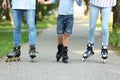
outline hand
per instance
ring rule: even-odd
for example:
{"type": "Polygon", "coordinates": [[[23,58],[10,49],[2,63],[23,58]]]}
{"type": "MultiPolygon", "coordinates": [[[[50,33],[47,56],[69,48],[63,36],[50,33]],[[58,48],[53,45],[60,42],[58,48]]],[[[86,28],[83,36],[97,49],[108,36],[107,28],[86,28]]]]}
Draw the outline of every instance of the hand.
{"type": "Polygon", "coordinates": [[[44,0],[38,0],[39,5],[40,4],[44,4],[44,0]]]}
{"type": "Polygon", "coordinates": [[[7,9],[7,2],[8,1],[4,0],[3,1],[2,5],[3,9],[7,9]]]}

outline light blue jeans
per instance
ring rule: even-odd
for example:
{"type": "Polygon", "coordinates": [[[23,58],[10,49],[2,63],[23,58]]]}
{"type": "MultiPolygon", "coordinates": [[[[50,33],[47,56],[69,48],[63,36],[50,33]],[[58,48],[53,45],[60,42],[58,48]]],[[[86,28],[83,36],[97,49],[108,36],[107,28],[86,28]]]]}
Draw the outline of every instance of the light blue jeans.
{"type": "Polygon", "coordinates": [[[14,46],[20,46],[21,45],[20,40],[21,42],[21,32],[22,18],[24,13],[25,13],[27,25],[28,26],[28,30],[29,34],[28,33],[29,37],[29,44],[31,45],[35,45],[36,43],[36,35],[35,20],[35,10],[33,9],[24,10],[20,9],[13,9],[12,12],[13,19],[14,25],[14,31],[13,35],[14,41],[14,46]]]}
{"type": "Polygon", "coordinates": [[[94,44],[94,34],[96,26],[96,24],[99,12],[101,11],[102,19],[102,46],[108,46],[109,34],[108,23],[109,25],[110,16],[112,7],[101,7],[95,6],[92,4],[90,4],[90,14],[89,27],[88,42],[88,43],[93,44],[94,44]]]}

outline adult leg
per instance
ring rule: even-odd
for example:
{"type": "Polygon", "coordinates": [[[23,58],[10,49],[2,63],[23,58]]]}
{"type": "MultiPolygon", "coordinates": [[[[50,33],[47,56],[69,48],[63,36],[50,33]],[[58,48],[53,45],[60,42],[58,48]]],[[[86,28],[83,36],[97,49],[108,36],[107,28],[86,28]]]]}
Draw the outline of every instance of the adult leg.
{"type": "Polygon", "coordinates": [[[109,30],[108,26],[110,18],[111,10],[113,8],[109,7],[106,7],[108,8],[102,8],[102,45],[101,54],[103,59],[109,58],[108,57],[108,46],[109,34],[109,30]]]}
{"type": "Polygon", "coordinates": [[[29,34],[29,43],[30,45],[29,54],[32,59],[35,57],[36,57],[36,53],[39,53],[37,52],[36,51],[36,46],[35,48],[36,44],[36,34],[35,21],[35,9],[29,9],[27,10],[26,11],[26,17],[27,23],[29,34]]]}
{"type": "Polygon", "coordinates": [[[20,46],[21,44],[20,45],[21,37],[21,28],[22,20],[23,10],[19,10],[13,9],[12,12],[13,19],[14,25],[14,31],[13,35],[14,41],[14,46],[20,46]]]}
{"type": "Polygon", "coordinates": [[[94,54],[93,47],[94,49],[94,34],[96,26],[96,24],[98,16],[100,9],[100,8],[91,4],[90,5],[90,14],[89,23],[89,27],[88,40],[87,49],[83,54],[83,59],[81,60],[85,60],[84,59],[89,57],[89,56],[94,54]]]}
{"type": "Polygon", "coordinates": [[[21,43],[20,45],[21,35],[21,30],[22,16],[23,12],[24,11],[20,10],[13,9],[12,12],[13,19],[14,25],[14,30],[13,34],[14,44],[13,52],[8,54],[7,55],[8,59],[7,57],[6,62],[13,61],[19,61],[20,59],[20,57],[19,57],[21,53],[20,48],[21,43]]]}

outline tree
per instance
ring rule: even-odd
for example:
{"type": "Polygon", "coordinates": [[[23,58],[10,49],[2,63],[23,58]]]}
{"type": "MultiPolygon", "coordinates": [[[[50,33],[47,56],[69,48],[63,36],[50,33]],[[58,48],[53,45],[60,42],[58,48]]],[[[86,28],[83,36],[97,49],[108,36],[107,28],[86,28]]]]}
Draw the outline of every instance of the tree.
{"type": "MultiPolygon", "coordinates": [[[[36,20],[42,20],[44,17],[45,16],[49,15],[51,11],[57,8],[57,4],[45,5],[41,5],[37,3],[36,8],[36,20]]],[[[13,22],[11,12],[11,0],[7,0],[8,4],[8,8],[5,10],[4,11],[0,5],[0,7],[0,19],[1,21],[4,15],[6,18],[6,20],[10,20],[10,21],[13,26],[13,22]]],[[[2,0],[0,0],[0,4],[1,6],[2,4],[2,0]]],[[[25,24],[25,20],[23,17],[23,21],[25,24]]]]}
{"type": "Polygon", "coordinates": [[[117,0],[117,4],[113,9],[113,30],[117,30],[120,29],[120,0],[117,0]]]}
{"type": "Polygon", "coordinates": [[[86,16],[89,10],[89,4],[90,0],[84,0],[85,1],[86,11],[85,9],[85,14],[86,16]]]}

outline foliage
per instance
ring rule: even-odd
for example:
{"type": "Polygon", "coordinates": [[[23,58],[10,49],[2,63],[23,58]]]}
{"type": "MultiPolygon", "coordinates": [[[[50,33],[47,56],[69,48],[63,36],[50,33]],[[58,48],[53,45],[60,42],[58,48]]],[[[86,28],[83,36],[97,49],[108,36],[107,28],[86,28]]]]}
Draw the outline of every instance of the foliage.
{"type": "MultiPolygon", "coordinates": [[[[41,5],[37,3],[36,6],[36,21],[39,20],[43,20],[44,17],[54,13],[57,7],[57,4],[45,5],[41,5]]],[[[4,11],[0,5],[0,21],[0,22],[3,21],[3,17],[5,20],[10,20],[11,18],[10,12],[10,8],[9,8],[5,10],[4,11]]],[[[1,6],[2,4],[2,0],[0,0],[0,4],[1,6]]],[[[24,23],[25,23],[25,19],[23,18],[24,23]]]]}
{"type": "Polygon", "coordinates": [[[115,32],[118,28],[120,31],[120,0],[117,0],[117,4],[116,5],[113,9],[113,30],[115,30],[115,32]]]}
{"type": "Polygon", "coordinates": [[[116,32],[111,32],[110,35],[110,40],[109,38],[110,43],[112,46],[120,48],[120,31],[114,31],[116,32]]]}

